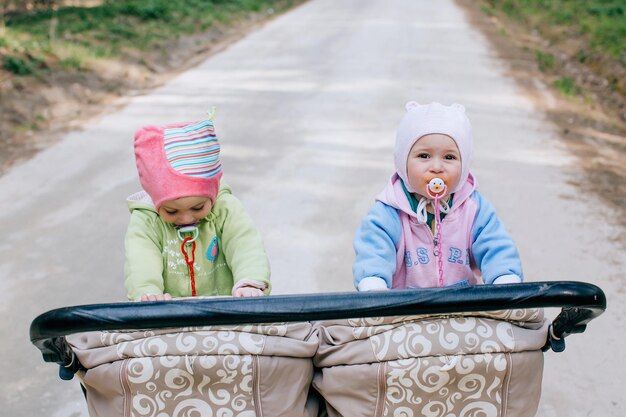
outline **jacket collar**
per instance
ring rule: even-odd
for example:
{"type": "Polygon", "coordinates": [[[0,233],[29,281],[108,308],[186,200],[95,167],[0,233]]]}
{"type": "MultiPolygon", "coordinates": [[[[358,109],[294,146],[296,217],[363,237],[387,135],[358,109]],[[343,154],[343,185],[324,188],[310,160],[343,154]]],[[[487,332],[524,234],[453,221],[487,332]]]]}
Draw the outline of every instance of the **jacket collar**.
{"type": "MultiPolygon", "coordinates": [[[[393,173],[388,183],[381,193],[377,195],[376,200],[402,211],[412,217],[416,215],[403,189],[401,180],[397,173],[393,173]]],[[[448,215],[452,214],[459,206],[465,202],[477,187],[477,181],[470,172],[465,182],[454,195],[452,206],[448,215]]]]}

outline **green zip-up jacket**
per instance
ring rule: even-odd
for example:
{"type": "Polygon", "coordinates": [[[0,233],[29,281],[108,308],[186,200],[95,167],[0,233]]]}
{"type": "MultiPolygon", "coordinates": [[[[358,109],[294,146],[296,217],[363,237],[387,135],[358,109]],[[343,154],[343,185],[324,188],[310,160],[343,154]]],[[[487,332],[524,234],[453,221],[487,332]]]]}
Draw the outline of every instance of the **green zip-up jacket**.
{"type": "MultiPolygon", "coordinates": [[[[198,296],[231,295],[234,287],[249,285],[262,289],[266,295],[271,291],[269,262],[265,252],[260,234],[238,199],[232,195],[230,187],[222,182],[219,192],[211,211],[198,225],[199,233],[196,241],[194,269],[196,291],[198,296]]],[[[125,283],[129,300],[139,300],[142,294],[159,294],[168,293],[174,297],[192,296],[189,267],[185,261],[177,228],[161,219],[148,195],[142,191],[129,197],[127,201],[131,216],[125,240],[126,261],[125,266],[125,283]]],[[[191,244],[187,243],[186,250],[191,260],[191,244]]]]}

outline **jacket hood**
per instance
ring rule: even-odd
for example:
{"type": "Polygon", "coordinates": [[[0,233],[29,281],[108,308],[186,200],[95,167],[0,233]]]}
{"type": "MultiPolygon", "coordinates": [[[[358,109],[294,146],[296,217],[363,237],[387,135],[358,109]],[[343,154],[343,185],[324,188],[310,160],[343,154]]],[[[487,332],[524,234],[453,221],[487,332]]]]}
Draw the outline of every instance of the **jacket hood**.
{"type": "Polygon", "coordinates": [[[429,134],[442,134],[451,138],[456,144],[461,156],[461,171],[459,184],[451,192],[456,193],[460,190],[469,174],[473,151],[473,138],[471,124],[465,113],[465,109],[463,105],[457,103],[447,106],[436,102],[423,105],[411,100],[406,105],[406,112],[400,122],[396,134],[396,142],[394,150],[394,161],[397,173],[404,182],[408,192],[415,192],[407,178],[407,157],[413,145],[422,137],[429,134]]]}
{"type": "MultiPolygon", "coordinates": [[[[411,217],[416,217],[416,213],[412,209],[410,204],[402,187],[401,179],[396,172],[391,177],[387,185],[383,190],[376,198],[376,200],[402,211],[411,217]]],[[[448,216],[452,214],[462,203],[466,201],[477,187],[477,182],[473,175],[469,173],[467,178],[463,184],[454,194],[453,203],[448,216]]]]}

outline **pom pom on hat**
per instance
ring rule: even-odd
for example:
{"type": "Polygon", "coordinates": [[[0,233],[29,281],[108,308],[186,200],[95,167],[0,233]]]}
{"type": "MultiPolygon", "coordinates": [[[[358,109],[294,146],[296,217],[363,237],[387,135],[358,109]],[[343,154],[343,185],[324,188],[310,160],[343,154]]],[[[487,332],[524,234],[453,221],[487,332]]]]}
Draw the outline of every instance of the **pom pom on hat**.
{"type": "Polygon", "coordinates": [[[185,197],[194,196],[208,197],[214,202],[219,190],[219,185],[222,174],[221,162],[219,157],[220,147],[212,122],[208,120],[203,120],[196,122],[175,124],[161,127],[157,126],[147,126],[142,128],[135,133],[134,147],[137,167],[141,185],[150,197],[158,211],[163,202],[185,197]]]}
{"type": "Polygon", "coordinates": [[[469,174],[473,150],[473,139],[471,125],[466,115],[464,106],[457,103],[447,106],[434,102],[423,106],[413,100],[406,104],[406,112],[400,122],[397,130],[394,154],[394,160],[396,171],[403,181],[409,192],[416,192],[410,185],[407,176],[407,158],[412,147],[418,139],[429,134],[443,134],[453,138],[460,152],[462,168],[460,178],[456,188],[450,192],[456,192],[465,182],[469,174]]]}

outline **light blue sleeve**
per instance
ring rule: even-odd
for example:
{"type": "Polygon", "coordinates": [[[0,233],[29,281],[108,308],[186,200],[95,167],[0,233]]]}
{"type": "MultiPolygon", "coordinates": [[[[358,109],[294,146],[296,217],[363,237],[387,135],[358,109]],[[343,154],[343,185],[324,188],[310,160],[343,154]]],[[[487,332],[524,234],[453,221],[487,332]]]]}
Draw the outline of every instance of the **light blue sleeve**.
{"type": "Polygon", "coordinates": [[[472,227],[472,249],[473,257],[482,274],[483,281],[487,284],[492,284],[496,278],[505,275],[515,275],[523,279],[523,275],[520,257],[515,244],[497,215],[493,206],[476,191],[471,196],[476,202],[478,207],[474,223],[472,227]]]}
{"type": "Polygon", "coordinates": [[[354,248],[356,256],[353,266],[354,285],[358,288],[359,282],[366,277],[378,277],[384,280],[389,288],[391,288],[392,279],[396,269],[396,250],[402,231],[399,214],[396,209],[385,204],[377,201],[363,220],[354,239],[354,248]]]}

